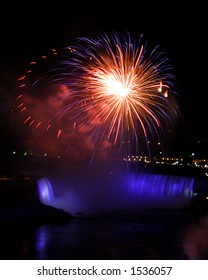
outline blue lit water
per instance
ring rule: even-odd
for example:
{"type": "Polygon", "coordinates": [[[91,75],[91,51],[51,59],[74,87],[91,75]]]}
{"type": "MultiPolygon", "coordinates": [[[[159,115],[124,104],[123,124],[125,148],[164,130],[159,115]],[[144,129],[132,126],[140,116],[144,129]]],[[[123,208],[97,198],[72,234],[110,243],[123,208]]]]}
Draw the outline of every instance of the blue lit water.
{"type": "Polygon", "coordinates": [[[135,213],[117,213],[95,216],[79,216],[75,217],[70,221],[63,224],[45,224],[35,227],[22,226],[7,230],[1,228],[1,242],[0,259],[31,259],[35,260],[56,259],[63,260],[67,259],[72,260],[81,260],[96,259],[101,260],[142,259],[147,260],[151,259],[155,260],[160,259],[188,259],[184,249],[185,233],[192,224],[196,223],[194,216],[185,210],[142,210],[135,213]]]}
{"type": "Polygon", "coordinates": [[[32,224],[10,225],[9,220],[6,226],[0,226],[0,259],[30,259],[34,260],[55,259],[66,260],[109,259],[145,259],[197,259],[208,255],[204,248],[208,248],[207,240],[208,232],[208,223],[206,219],[199,225],[200,216],[194,213],[193,209],[185,208],[189,204],[193,194],[194,181],[192,177],[151,174],[125,173],[115,170],[105,170],[100,168],[90,174],[78,171],[69,173],[68,168],[59,174],[52,172],[55,176],[41,177],[39,188],[41,201],[48,205],[53,205],[75,215],[68,223],[42,223],[38,226],[32,224]]]}

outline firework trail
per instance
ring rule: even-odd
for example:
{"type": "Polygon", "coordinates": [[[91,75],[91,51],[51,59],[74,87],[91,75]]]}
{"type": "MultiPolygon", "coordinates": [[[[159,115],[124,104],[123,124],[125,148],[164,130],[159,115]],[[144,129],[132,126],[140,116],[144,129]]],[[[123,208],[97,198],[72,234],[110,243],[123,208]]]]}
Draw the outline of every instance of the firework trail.
{"type": "MultiPolygon", "coordinates": [[[[104,152],[108,151],[115,146],[119,152],[123,145],[127,145],[129,150],[129,144],[139,150],[140,142],[144,141],[147,147],[152,140],[157,141],[168,131],[172,129],[179,115],[179,110],[174,89],[174,76],[168,59],[158,46],[148,52],[147,43],[142,43],[142,36],[133,40],[129,34],[119,36],[115,31],[109,34],[103,33],[98,34],[90,38],[82,37],[76,39],[73,45],[63,49],[55,67],[49,71],[35,83],[33,87],[43,87],[47,89],[44,93],[40,89],[36,97],[37,104],[43,102],[45,109],[39,112],[39,117],[44,114],[43,121],[38,121],[27,112],[27,107],[23,101],[25,94],[18,95],[19,102],[18,109],[26,116],[23,123],[47,133],[52,129],[57,139],[64,138],[69,142],[68,147],[72,145],[69,140],[80,143],[80,149],[87,148],[91,153],[99,150],[104,152]],[[42,94],[48,96],[43,98],[42,94]]],[[[21,89],[25,87],[25,75],[19,78],[21,89]]]]}

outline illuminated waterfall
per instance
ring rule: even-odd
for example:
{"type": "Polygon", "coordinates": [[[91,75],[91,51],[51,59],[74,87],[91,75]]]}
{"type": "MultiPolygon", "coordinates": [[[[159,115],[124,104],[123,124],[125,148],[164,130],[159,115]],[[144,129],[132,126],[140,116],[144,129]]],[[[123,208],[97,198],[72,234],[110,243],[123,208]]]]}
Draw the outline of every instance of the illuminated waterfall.
{"type": "Polygon", "coordinates": [[[44,177],[37,180],[38,188],[39,198],[42,203],[46,205],[51,205],[54,201],[55,199],[53,189],[50,182],[48,178],[44,177]]]}
{"type": "Polygon", "coordinates": [[[195,180],[193,177],[180,176],[163,174],[149,174],[143,173],[145,174],[130,174],[128,181],[128,186],[130,190],[130,195],[134,196],[134,203],[141,202],[145,202],[141,205],[145,206],[152,207],[150,206],[157,207],[184,207],[189,205],[193,196],[193,191],[195,180]]]}
{"type": "Polygon", "coordinates": [[[162,198],[167,197],[174,197],[182,194],[186,197],[192,197],[194,181],[194,178],[187,177],[183,176],[179,176],[155,174],[137,174],[135,175],[131,175],[131,178],[129,182],[132,192],[137,196],[142,196],[162,198]]]}
{"type": "Polygon", "coordinates": [[[74,214],[78,212],[87,213],[122,209],[153,208],[182,208],[187,206],[190,204],[193,194],[193,189],[195,181],[193,177],[158,174],[140,173],[124,173],[105,175],[105,177],[100,176],[84,177],[81,181],[79,176],[76,180],[69,177],[57,179],[53,182],[46,177],[42,178],[37,181],[40,201],[44,204],[60,208],[74,214]],[[65,190],[62,195],[58,196],[54,195],[54,190],[61,189],[63,188],[63,181],[65,190]]]}

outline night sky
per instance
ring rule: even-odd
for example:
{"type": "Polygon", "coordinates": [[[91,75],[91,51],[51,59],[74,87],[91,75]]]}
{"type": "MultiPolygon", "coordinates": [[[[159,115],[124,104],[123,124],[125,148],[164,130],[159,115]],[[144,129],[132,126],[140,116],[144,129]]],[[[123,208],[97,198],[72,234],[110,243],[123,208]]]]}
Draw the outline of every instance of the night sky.
{"type": "Polygon", "coordinates": [[[207,28],[205,4],[194,3],[185,5],[167,1],[166,4],[157,4],[129,1],[112,6],[112,2],[94,2],[98,4],[85,4],[79,3],[71,5],[62,1],[52,3],[46,7],[35,2],[22,5],[6,7],[5,4],[1,9],[0,24],[1,28],[0,61],[1,66],[0,73],[1,128],[1,142],[5,142],[9,136],[6,127],[8,122],[8,113],[13,105],[15,93],[15,79],[20,75],[28,61],[36,54],[40,55],[50,48],[62,48],[70,44],[71,40],[79,36],[90,36],[94,33],[102,31],[109,32],[115,30],[121,32],[129,31],[134,34],[143,34],[147,41],[154,45],[159,45],[170,60],[175,72],[176,80],[176,90],[179,95],[181,114],[179,137],[208,136],[208,121],[207,88],[205,75],[206,69],[207,47],[206,36],[207,28]]]}

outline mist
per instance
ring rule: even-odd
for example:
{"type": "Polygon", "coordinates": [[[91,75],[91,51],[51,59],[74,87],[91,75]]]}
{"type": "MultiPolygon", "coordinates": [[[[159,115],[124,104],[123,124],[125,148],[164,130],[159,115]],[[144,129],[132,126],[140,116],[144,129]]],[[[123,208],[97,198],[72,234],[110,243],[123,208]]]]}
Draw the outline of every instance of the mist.
{"type": "Polygon", "coordinates": [[[200,220],[195,223],[194,223],[187,228],[186,229],[184,233],[183,244],[182,242],[183,249],[188,258],[188,259],[195,260],[207,260],[208,256],[208,238],[207,240],[208,232],[208,215],[204,215],[200,220]]]}

